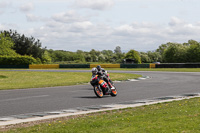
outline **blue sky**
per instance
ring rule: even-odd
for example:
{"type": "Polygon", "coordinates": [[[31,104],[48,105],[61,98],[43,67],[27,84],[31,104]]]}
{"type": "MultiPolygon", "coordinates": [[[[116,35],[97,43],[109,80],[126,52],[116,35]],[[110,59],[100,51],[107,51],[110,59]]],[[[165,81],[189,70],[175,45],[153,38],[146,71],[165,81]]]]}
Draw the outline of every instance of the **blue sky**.
{"type": "Polygon", "coordinates": [[[116,46],[120,46],[123,51],[127,51],[131,49],[134,49],[138,51],[152,51],[158,48],[162,44],[169,42],[174,42],[181,43],[186,42],[191,39],[198,41],[200,41],[199,34],[200,36],[200,1],[196,0],[27,0],[0,0],[0,30],[8,30],[10,29],[15,30],[19,33],[28,36],[32,36],[42,42],[42,47],[47,47],[47,49],[61,50],[74,51],[79,50],[90,51],[91,49],[102,50],[106,49],[109,50],[114,50],[116,46]]]}

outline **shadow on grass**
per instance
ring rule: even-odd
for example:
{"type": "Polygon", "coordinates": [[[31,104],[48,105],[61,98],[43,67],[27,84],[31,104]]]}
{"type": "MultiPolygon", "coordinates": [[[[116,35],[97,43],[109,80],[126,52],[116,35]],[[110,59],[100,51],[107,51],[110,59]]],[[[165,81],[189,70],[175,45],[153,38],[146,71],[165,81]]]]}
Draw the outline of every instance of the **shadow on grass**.
{"type": "Polygon", "coordinates": [[[9,78],[7,76],[1,75],[0,74],[0,78],[9,78]]]}

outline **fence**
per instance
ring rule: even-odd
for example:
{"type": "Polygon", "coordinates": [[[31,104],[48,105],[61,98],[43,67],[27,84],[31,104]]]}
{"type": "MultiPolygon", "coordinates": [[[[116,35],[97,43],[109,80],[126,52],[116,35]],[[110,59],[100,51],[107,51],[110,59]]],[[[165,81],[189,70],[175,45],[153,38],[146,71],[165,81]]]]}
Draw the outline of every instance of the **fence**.
{"type": "Polygon", "coordinates": [[[67,68],[92,68],[98,66],[96,65],[101,65],[102,68],[200,68],[200,63],[170,63],[168,64],[42,64],[24,65],[0,65],[0,68],[5,68],[10,69],[8,68],[13,68],[20,69],[18,68],[25,69],[50,69],[67,68]]]}

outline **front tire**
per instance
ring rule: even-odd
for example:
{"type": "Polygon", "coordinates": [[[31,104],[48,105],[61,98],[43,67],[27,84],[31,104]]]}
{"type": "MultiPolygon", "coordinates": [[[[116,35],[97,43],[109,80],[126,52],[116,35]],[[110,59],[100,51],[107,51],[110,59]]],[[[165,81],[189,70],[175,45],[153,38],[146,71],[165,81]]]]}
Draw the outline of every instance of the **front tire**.
{"type": "Polygon", "coordinates": [[[113,87],[116,89],[111,89],[111,91],[110,95],[114,97],[117,96],[117,91],[115,86],[113,87]]]}
{"type": "Polygon", "coordinates": [[[102,89],[98,86],[95,86],[94,89],[94,91],[97,97],[102,98],[104,94],[103,93],[102,89]]]}

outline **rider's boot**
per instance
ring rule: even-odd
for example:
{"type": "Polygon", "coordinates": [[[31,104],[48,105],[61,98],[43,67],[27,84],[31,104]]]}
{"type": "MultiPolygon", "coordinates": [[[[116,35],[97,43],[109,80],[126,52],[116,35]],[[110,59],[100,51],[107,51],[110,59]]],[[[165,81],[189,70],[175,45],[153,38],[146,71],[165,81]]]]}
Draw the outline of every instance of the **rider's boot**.
{"type": "Polygon", "coordinates": [[[114,89],[115,89],[109,81],[108,84],[112,91],[113,88],[114,89]]]}

